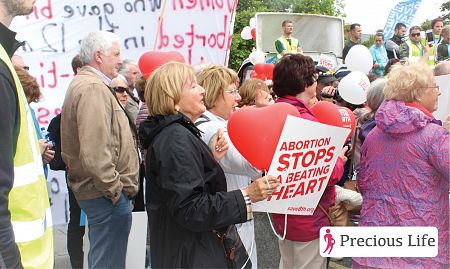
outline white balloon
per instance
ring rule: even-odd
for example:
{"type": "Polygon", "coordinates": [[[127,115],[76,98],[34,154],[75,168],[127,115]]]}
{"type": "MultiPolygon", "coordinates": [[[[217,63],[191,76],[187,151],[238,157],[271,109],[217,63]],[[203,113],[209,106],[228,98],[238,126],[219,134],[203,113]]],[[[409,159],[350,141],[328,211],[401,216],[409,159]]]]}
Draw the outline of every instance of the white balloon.
{"type": "Polygon", "coordinates": [[[245,26],[241,32],[241,36],[244,40],[248,40],[252,39],[251,30],[252,29],[248,26],[245,26]]]}
{"type": "Polygon", "coordinates": [[[249,56],[250,62],[254,65],[258,64],[259,63],[264,63],[265,61],[265,53],[261,51],[257,50],[254,50],[249,56]]]}
{"type": "Polygon", "coordinates": [[[255,28],[256,26],[256,19],[253,17],[252,17],[249,22],[250,29],[251,28],[255,28]]]}
{"type": "Polygon", "coordinates": [[[345,63],[349,70],[354,71],[359,71],[365,73],[363,74],[368,74],[371,69],[372,69],[373,65],[373,59],[371,54],[368,48],[362,45],[354,45],[349,51],[345,59],[345,63]]]}
{"type": "Polygon", "coordinates": [[[366,90],[370,87],[370,82],[366,74],[362,72],[358,71],[353,71],[343,78],[340,82],[338,86],[339,95],[347,102],[356,105],[363,104],[366,100],[366,90]]]}

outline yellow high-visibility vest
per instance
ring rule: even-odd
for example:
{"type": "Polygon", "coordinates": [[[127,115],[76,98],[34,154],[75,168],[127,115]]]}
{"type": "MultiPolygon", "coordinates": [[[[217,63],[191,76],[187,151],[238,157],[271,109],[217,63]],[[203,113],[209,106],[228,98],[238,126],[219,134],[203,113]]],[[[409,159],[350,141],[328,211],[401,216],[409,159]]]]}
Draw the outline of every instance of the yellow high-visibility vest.
{"type": "MultiPolygon", "coordinates": [[[[409,55],[408,57],[411,62],[418,62],[423,55],[424,54],[423,49],[423,47],[419,47],[417,44],[413,44],[410,39],[405,42],[408,44],[409,50],[409,55]]],[[[433,66],[435,65],[434,56],[434,51],[431,51],[430,49],[429,56],[427,62],[428,65],[433,66]]]]}
{"type": "Polygon", "coordinates": [[[291,44],[289,44],[288,40],[283,36],[282,36],[277,39],[277,40],[281,42],[283,42],[282,43],[288,52],[297,52],[298,47],[299,43],[298,39],[292,37],[290,38],[291,42],[291,44]]]}
{"type": "Polygon", "coordinates": [[[8,198],[9,202],[9,209],[16,242],[20,252],[22,264],[25,268],[53,269],[54,265],[54,256],[52,226],[52,219],[46,183],[43,170],[43,165],[36,133],[30,110],[20,81],[4,48],[0,44],[0,59],[7,65],[13,76],[17,92],[20,115],[20,128],[17,143],[16,152],[14,156],[14,182],[8,198]]]}

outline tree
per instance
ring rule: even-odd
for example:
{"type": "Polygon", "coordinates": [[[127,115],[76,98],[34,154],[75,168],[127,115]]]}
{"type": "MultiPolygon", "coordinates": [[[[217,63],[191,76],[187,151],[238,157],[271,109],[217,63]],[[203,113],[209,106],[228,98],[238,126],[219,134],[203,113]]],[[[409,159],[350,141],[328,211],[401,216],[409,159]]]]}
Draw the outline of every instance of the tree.
{"type": "Polygon", "coordinates": [[[255,45],[253,40],[243,40],[240,35],[241,32],[244,27],[249,25],[249,20],[254,16],[256,12],[266,12],[271,10],[264,4],[262,0],[241,0],[238,4],[234,27],[232,43],[230,53],[229,67],[237,71],[243,61],[248,57],[252,50],[255,45]]]}
{"type": "Polygon", "coordinates": [[[442,17],[443,19],[447,21],[450,20],[450,1],[446,1],[448,2],[444,2],[441,6],[440,11],[443,12],[442,17]]]}
{"type": "Polygon", "coordinates": [[[284,12],[291,11],[296,13],[315,14],[338,16],[343,16],[344,0],[276,0],[241,0],[238,4],[234,29],[233,39],[230,54],[229,67],[233,69],[237,70],[243,61],[247,58],[255,44],[252,40],[244,40],[239,36],[242,29],[249,24],[249,20],[254,16],[256,12],[284,12]]]}

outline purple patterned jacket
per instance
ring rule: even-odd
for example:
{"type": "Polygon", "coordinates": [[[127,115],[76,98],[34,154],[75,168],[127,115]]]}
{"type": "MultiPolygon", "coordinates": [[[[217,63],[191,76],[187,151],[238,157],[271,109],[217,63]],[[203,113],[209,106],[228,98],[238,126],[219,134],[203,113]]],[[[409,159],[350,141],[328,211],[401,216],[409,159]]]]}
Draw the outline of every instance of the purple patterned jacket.
{"type": "Polygon", "coordinates": [[[400,101],[386,100],[380,107],[375,115],[376,127],[370,132],[362,146],[361,159],[361,164],[357,180],[363,197],[363,202],[359,226],[432,226],[437,227],[439,234],[439,253],[437,257],[429,258],[353,258],[353,268],[369,267],[382,268],[449,268],[449,132],[420,110],[406,105],[400,101]]]}

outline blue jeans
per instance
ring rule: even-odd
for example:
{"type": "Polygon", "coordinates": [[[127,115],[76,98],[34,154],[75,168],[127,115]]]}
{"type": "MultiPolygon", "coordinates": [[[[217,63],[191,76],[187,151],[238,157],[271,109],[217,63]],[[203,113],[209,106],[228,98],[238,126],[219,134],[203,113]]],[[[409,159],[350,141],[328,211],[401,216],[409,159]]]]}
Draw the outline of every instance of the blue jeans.
{"type": "Polygon", "coordinates": [[[85,212],[88,222],[90,248],[88,256],[88,268],[125,268],[126,254],[127,250],[128,238],[130,232],[132,220],[131,200],[122,192],[119,199],[115,205],[108,199],[104,197],[88,200],[78,200],[81,209],[85,212]]]}

